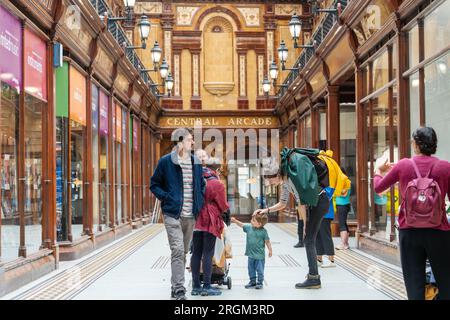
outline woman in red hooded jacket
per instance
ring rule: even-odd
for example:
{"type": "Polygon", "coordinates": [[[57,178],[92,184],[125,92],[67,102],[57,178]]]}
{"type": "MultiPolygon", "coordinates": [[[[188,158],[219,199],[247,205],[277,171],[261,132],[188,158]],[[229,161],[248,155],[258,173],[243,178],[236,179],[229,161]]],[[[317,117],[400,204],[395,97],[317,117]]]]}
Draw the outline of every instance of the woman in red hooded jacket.
{"type": "Polygon", "coordinates": [[[206,181],[206,187],[204,199],[204,205],[196,221],[193,234],[193,249],[191,259],[191,268],[193,283],[192,295],[220,295],[221,291],[211,287],[212,263],[212,258],[214,253],[216,238],[220,238],[224,227],[224,223],[222,219],[222,213],[226,211],[229,207],[226,199],[224,186],[213,169],[217,169],[221,163],[216,159],[211,158],[206,161],[206,166],[203,171],[203,176],[206,181]],[[203,288],[201,288],[200,279],[200,269],[201,261],[203,272],[203,288]]]}

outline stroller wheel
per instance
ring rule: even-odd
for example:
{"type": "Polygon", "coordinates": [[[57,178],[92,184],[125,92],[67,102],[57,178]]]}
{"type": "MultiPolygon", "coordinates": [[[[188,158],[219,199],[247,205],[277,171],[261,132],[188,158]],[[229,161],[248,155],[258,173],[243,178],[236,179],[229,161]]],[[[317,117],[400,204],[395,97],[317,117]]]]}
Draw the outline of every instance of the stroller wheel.
{"type": "Polygon", "coordinates": [[[231,277],[228,277],[227,280],[227,285],[228,289],[231,289],[232,287],[232,281],[231,277]]]}

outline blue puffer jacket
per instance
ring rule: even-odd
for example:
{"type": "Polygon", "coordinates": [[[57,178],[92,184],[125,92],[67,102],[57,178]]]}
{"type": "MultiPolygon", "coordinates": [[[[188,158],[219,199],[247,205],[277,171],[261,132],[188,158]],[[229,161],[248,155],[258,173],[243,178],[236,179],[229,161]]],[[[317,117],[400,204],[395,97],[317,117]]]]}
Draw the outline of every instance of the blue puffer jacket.
{"type": "MultiPolygon", "coordinates": [[[[180,217],[183,203],[183,176],[181,167],[178,162],[178,156],[175,150],[160,159],[150,182],[150,189],[155,196],[161,201],[161,207],[163,214],[171,217],[177,219],[180,217]]],[[[203,177],[202,166],[200,160],[194,156],[191,155],[191,161],[193,165],[193,214],[196,219],[203,206],[204,193],[206,184],[203,177]]]]}

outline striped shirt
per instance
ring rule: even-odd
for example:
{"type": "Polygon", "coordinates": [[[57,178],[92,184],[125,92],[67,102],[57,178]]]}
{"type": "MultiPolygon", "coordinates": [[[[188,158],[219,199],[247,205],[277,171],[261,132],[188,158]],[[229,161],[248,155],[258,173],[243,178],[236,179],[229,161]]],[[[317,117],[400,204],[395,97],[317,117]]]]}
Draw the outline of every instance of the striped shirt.
{"type": "Polygon", "coordinates": [[[188,217],[193,217],[193,167],[190,156],[184,159],[178,157],[179,163],[182,169],[183,181],[183,204],[182,209],[181,216],[188,217]]]}
{"type": "Polygon", "coordinates": [[[300,198],[298,193],[295,187],[290,179],[287,180],[289,181],[284,181],[281,186],[280,202],[283,204],[287,204],[289,200],[289,195],[292,193],[294,195],[296,204],[300,204],[300,198]]]}

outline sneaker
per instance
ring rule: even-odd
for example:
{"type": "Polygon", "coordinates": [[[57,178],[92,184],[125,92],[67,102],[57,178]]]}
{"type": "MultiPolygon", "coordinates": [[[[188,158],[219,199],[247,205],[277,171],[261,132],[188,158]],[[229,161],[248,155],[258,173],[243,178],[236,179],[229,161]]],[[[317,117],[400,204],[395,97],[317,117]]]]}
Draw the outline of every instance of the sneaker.
{"type": "Polygon", "coordinates": [[[254,282],[250,281],[246,286],[245,284],[245,288],[248,289],[255,288],[256,286],[256,282],[254,282]]]}
{"type": "Polygon", "coordinates": [[[202,288],[198,287],[200,288],[193,288],[191,292],[192,297],[193,296],[197,296],[201,294],[202,290],[202,288]]]}
{"type": "Polygon", "coordinates": [[[178,300],[187,300],[187,298],[184,291],[182,290],[181,290],[175,293],[175,299],[178,300]]]}
{"type": "Polygon", "coordinates": [[[207,288],[203,288],[201,292],[201,295],[204,296],[217,296],[222,294],[222,293],[219,289],[211,287],[207,288]]]}
{"type": "Polygon", "coordinates": [[[262,283],[258,283],[257,285],[256,283],[255,289],[262,289],[263,288],[263,284],[262,283]]]}
{"type": "Polygon", "coordinates": [[[338,250],[348,250],[349,248],[349,246],[346,246],[340,245],[335,248],[338,250]]]}
{"type": "Polygon", "coordinates": [[[304,242],[303,241],[299,241],[298,243],[294,245],[294,248],[299,248],[304,247],[304,242]]]}
{"type": "Polygon", "coordinates": [[[321,288],[321,286],[320,275],[310,275],[308,274],[305,281],[302,283],[297,283],[295,286],[296,289],[317,289],[321,288]]]}
{"type": "Polygon", "coordinates": [[[319,266],[322,268],[331,268],[336,267],[336,264],[332,261],[328,259],[324,259],[323,263],[319,266]]]}

